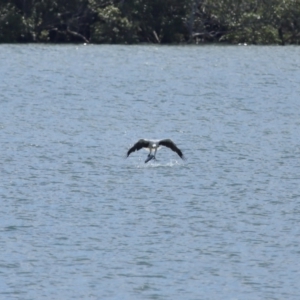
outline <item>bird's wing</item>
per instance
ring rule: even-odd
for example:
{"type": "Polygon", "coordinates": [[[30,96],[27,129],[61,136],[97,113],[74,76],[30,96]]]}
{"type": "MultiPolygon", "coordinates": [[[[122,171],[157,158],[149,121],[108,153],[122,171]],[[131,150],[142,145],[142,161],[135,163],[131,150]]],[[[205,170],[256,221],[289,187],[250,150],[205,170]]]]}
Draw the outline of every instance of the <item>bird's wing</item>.
{"type": "Polygon", "coordinates": [[[141,139],[136,143],[129,149],[127,153],[127,158],[132,152],[140,150],[141,148],[145,148],[149,147],[149,141],[148,141],[144,139],[141,139]]]}
{"type": "Polygon", "coordinates": [[[185,158],[182,152],[175,144],[172,140],[168,139],[164,139],[159,141],[159,145],[165,146],[169,148],[173,151],[177,153],[182,159],[186,159],[185,158]]]}

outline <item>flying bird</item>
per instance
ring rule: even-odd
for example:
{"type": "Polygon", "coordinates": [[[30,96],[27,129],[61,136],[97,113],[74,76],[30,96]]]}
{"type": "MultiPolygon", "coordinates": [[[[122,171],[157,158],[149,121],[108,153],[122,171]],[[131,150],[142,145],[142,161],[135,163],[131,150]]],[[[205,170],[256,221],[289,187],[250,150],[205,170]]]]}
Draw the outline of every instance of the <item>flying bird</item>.
{"type": "Polygon", "coordinates": [[[185,158],[182,152],[171,139],[153,140],[140,139],[128,150],[127,155],[127,157],[133,152],[137,151],[143,148],[149,149],[149,153],[145,162],[146,163],[152,159],[156,159],[155,155],[160,146],[164,146],[169,148],[173,151],[177,153],[182,159],[186,159],[185,158]]]}

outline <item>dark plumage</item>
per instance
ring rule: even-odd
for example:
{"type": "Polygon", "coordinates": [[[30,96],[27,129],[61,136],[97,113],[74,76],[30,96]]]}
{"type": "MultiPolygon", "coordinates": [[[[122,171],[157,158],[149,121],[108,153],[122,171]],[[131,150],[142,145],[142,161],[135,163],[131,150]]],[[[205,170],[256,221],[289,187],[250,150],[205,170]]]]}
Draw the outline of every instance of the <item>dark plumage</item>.
{"type": "Polygon", "coordinates": [[[171,139],[164,139],[159,141],[159,145],[165,146],[169,148],[173,151],[177,153],[183,160],[184,158],[183,154],[182,152],[171,139]]]}
{"type": "Polygon", "coordinates": [[[141,139],[137,142],[129,149],[127,153],[127,157],[133,152],[137,151],[143,148],[149,148],[150,143],[151,142],[144,139],[141,139]]]}

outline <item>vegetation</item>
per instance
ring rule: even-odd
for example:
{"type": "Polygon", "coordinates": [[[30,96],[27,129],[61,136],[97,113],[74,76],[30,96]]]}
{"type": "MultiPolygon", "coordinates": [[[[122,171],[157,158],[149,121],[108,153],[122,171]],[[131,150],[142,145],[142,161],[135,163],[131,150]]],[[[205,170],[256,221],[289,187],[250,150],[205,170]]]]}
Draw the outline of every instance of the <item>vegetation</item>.
{"type": "Polygon", "coordinates": [[[262,44],[300,44],[300,0],[162,0],[43,0],[0,0],[0,43],[22,42],[81,43],[184,43],[199,43],[216,42],[262,44]]]}

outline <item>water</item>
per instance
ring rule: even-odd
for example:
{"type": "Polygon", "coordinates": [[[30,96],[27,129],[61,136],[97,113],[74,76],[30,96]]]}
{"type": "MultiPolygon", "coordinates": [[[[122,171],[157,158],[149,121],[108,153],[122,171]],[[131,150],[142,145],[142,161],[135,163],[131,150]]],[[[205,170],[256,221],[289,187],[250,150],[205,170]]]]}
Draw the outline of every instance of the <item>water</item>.
{"type": "Polygon", "coordinates": [[[1,141],[0,230],[0,299],[7,299],[263,299],[299,299],[300,251],[300,134],[300,47],[218,47],[92,46],[1,45],[0,50],[0,133],[1,141]],[[142,150],[125,159],[126,151],[139,138],[172,138],[188,159],[184,162],[172,151],[162,148],[157,155],[157,160],[144,164],[148,152],[142,150]]]}

